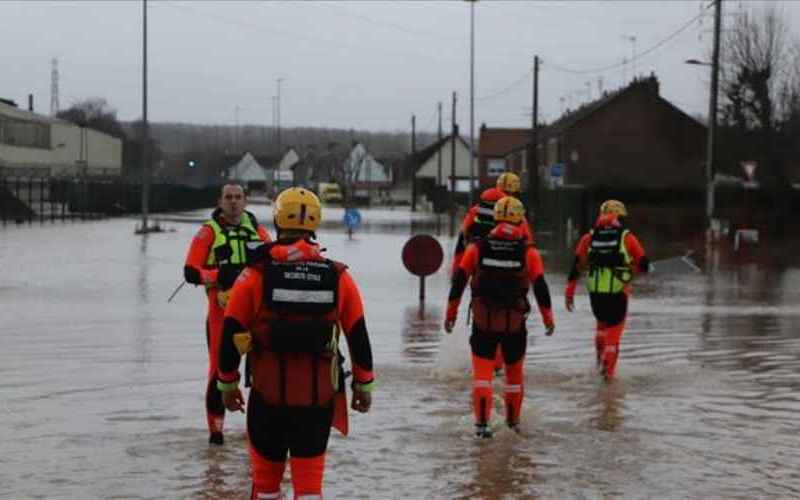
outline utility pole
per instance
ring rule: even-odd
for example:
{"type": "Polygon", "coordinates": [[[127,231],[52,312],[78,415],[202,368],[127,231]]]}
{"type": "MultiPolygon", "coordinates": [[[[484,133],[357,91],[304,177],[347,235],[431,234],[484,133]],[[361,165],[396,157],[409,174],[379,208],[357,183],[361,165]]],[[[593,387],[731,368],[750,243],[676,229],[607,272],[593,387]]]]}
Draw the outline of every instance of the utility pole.
{"type": "Polygon", "coordinates": [[[709,105],[709,115],[707,151],[706,172],[707,183],[706,206],[707,238],[712,238],[712,223],[714,212],[714,204],[715,186],[714,182],[715,170],[715,149],[716,143],[715,139],[717,120],[717,111],[718,83],[720,48],[721,16],[721,8],[722,0],[714,0],[715,11],[714,18],[714,37],[711,67],[711,83],[709,105]]]}
{"type": "Polygon", "coordinates": [[[411,165],[411,188],[412,192],[411,209],[412,213],[416,211],[416,200],[417,196],[416,189],[416,141],[415,137],[416,133],[415,128],[416,122],[415,124],[416,117],[412,114],[411,121],[411,154],[412,158],[411,165]]]}
{"type": "Polygon", "coordinates": [[[439,147],[437,149],[437,191],[442,185],[442,164],[441,151],[442,129],[442,103],[440,100],[437,107],[438,109],[438,130],[437,143],[439,143],[439,147]]]}
{"type": "Polygon", "coordinates": [[[276,100],[277,104],[276,109],[277,139],[278,152],[279,156],[282,155],[281,128],[281,84],[284,79],[279,77],[277,80],[277,95],[276,100]]]}
{"type": "Polygon", "coordinates": [[[141,145],[141,156],[142,194],[141,205],[142,219],[141,234],[146,234],[149,230],[148,220],[149,210],[150,173],[148,164],[149,136],[149,128],[147,112],[148,108],[147,103],[147,90],[148,86],[147,73],[147,0],[143,0],[143,49],[142,94],[142,122],[141,145]]]}
{"type": "Polygon", "coordinates": [[[469,193],[468,198],[470,207],[473,203],[473,193],[475,185],[475,155],[474,132],[474,97],[475,75],[475,66],[474,62],[475,56],[475,52],[474,48],[475,44],[474,36],[475,26],[474,8],[477,0],[468,0],[470,3],[470,18],[471,22],[470,39],[470,166],[469,193]]]}
{"type": "Polygon", "coordinates": [[[240,147],[239,142],[239,118],[240,106],[236,104],[234,111],[235,124],[234,133],[234,142],[233,146],[234,154],[238,155],[239,147],[240,147]]]}
{"type": "Polygon", "coordinates": [[[532,101],[531,145],[529,154],[528,177],[528,193],[529,197],[528,206],[528,220],[532,221],[537,207],[539,190],[538,161],[538,92],[539,58],[536,54],[534,58],[532,101]]]}
{"type": "Polygon", "coordinates": [[[277,96],[272,96],[272,129],[271,140],[274,141],[274,147],[277,148],[277,96]]]}
{"type": "Polygon", "coordinates": [[[452,95],[451,134],[451,165],[450,188],[449,205],[450,203],[450,236],[453,237],[455,233],[455,214],[456,210],[455,197],[456,171],[456,144],[458,133],[458,127],[456,123],[456,113],[457,95],[454,91],[452,95]]]}
{"type": "Polygon", "coordinates": [[[51,93],[50,114],[54,117],[59,113],[59,82],[58,59],[54,58],[51,61],[51,93]]]}

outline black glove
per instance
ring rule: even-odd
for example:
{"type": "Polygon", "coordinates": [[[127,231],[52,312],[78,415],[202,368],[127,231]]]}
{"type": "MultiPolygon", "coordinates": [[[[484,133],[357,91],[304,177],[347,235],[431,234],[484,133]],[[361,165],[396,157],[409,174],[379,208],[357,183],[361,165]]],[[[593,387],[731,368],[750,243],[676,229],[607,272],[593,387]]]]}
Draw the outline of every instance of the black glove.
{"type": "Polygon", "coordinates": [[[184,278],[187,283],[195,285],[199,285],[203,284],[202,278],[200,272],[195,268],[191,266],[185,266],[183,272],[184,270],[184,278]]]}
{"type": "Polygon", "coordinates": [[[222,265],[219,269],[217,277],[217,281],[218,287],[224,290],[230,289],[240,273],[242,268],[240,266],[232,265],[222,265]]]}

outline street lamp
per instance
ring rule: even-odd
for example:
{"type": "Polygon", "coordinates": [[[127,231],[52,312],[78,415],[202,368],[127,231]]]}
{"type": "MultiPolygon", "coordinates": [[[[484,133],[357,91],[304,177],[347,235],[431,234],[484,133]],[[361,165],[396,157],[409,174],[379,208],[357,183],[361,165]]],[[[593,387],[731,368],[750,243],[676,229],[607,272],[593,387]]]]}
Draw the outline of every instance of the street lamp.
{"type": "Polygon", "coordinates": [[[474,7],[477,0],[464,0],[470,3],[470,174],[469,201],[470,207],[473,203],[473,192],[475,184],[475,156],[474,133],[474,82],[475,78],[474,59],[474,34],[475,28],[474,11],[474,7]]]}
{"type": "Polygon", "coordinates": [[[715,146],[717,118],[717,106],[721,21],[721,0],[714,0],[715,11],[714,22],[714,34],[712,56],[711,62],[706,62],[695,59],[689,59],[684,62],[693,65],[709,66],[711,70],[708,122],[706,170],[707,187],[706,192],[706,234],[707,242],[712,242],[715,238],[712,225],[714,209],[715,146]]]}
{"type": "Polygon", "coordinates": [[[277,84],[276,109],[277,140],[278,152],[279,155],[282,155],[281,132],[281,84],[286,79],[281,77],[276,79],[277,84]]]}
{"type": "Polygon", "coordinates": [[[711,222],[713,217],[714,207],[714,174],[716,122],[717,100],[717,81],[716,76],[717,72],[714,64],[694,59],[689,59],[684,62],[691,65],[707,66],[711,68],[712,78],[710,93],[707,135],[706,166],[706,215],[707,229],[708,233],[707,237],[711,237],[711,222]]]}

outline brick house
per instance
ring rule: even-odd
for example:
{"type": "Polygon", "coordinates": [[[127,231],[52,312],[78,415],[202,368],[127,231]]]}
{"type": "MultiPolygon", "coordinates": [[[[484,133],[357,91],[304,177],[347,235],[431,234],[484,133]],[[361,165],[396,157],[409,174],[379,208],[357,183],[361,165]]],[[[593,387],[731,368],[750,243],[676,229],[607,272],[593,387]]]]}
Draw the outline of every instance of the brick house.
{"type": "MultiPolygon", "coordinates": [[[[706,127],[659,95],[659,83],[655,75],[634,81],[625,87],[602,97],[562,116],[558,121],[539,131],[539,174],[544,186],[558,184],[625,189],[672,189],[689,190],[701,188],[705,182],[704,158],[706,143],[706,127]]],[[[525,145],[520,145],[506,152],[506,164],[524,166],[526,154],[525,145]]]]}
{"type": "Polygon", "coordinates": [[[530,141],[531,135],[531,128],[490,128],[483,124],[481,124],[478,148],[478,174],[480,186],[485,187],[495,184],[497,177],[506,170],[511,170],[522,174],[522,165],[518,162],[510,164],[509,152],[524,148],[530,141]]]}

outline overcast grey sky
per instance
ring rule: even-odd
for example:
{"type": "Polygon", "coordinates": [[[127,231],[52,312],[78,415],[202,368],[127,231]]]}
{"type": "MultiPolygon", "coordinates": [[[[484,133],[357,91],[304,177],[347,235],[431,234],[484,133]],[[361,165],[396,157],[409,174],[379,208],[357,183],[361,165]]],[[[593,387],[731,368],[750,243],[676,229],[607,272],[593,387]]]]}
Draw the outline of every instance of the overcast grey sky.
{"type": "MultiPolygon", "coordinates": [[[[150,0],[148,4],[149,42],[149,117],[154,121],[234,124],[236,106],[240,106],[239,122],[270,125],[277,78],[282,78],[282,125],[336,127],[375,130],[408,130],[412,113],[417,115],[418,129],[436,131],[436,103],[443,100],[445,121],[449,120],[451,93],[458,92],[457,117],[463,133],[469,134],[470,3],[461,1],[327,2],[253,1],[242,2],[150,0]]],[[[635,49],[638,54],[662,41],[704,11],[705,15],[658,49],[634,61],[637,74],[657,73],[662,95],[691,114],[707,114],[708,67],[684,65],[685,58],[708,58],[713,20],[708,0],[628,1],[515,1],[483,0],[475,3],[475,128],[483,121],[492,126],[528,126],[530,117],[533,54],[539,54],[543,62],[540,75],[540,111],[543,119],[554,120],[564,108],[598,96],[598,89],[612,90],[633,74],[633,64],[600,72],[590,70],[621,64],[622,59],[631,57],[634,47],[628,37],[636,37],[635,49]],[[576,74],[563,69],[589,72],[576,74]]],[[[105,97],[125,121],[141,116],[141,69],[142,1],[18,1],[0,0],[0,97],[12,98],[24,107],[29,92],[35,95],[37,111],[48,113],[50,101],[50,60],[59,59],[61,109],[86,96],[105,97]]],[[[800,28],[800,2],[779,2],[795,34],[800,28]]],[[[724,13],[733,14],[759,2],[723,1],[724,13]]]]}

